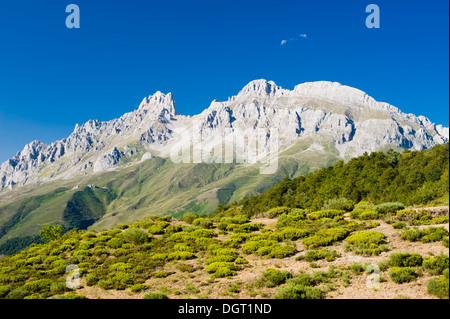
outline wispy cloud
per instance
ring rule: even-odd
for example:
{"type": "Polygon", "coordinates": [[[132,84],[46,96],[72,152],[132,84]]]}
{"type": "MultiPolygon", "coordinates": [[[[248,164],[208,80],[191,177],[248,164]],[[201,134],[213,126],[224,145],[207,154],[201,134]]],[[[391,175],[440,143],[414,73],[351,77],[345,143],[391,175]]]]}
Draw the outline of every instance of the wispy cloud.
{"type": "Polygon", "coordinates": [[[300,38],[304,38],[303,39],[307,38],[307,34],[303,33],[299,33],[301,34],[296,34],[296,35],[287,40],[282,40],[281,42],[281,46],[285,45],[288,41],[292,41],[296,40],[300,38]]]}

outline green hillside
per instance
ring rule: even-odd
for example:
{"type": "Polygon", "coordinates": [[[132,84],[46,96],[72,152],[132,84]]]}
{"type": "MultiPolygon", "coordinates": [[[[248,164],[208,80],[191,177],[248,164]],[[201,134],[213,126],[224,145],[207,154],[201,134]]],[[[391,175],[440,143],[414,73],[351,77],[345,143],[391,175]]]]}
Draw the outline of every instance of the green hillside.
{"type": "Polygon", "coordinates": [[[40,228],[47,223],[63,225],[67,229],[85,229],[89,227],[99,229],[109,229],[121,222],[130,222],[152,215],[164,215],[181,216],[187,212],[195,212],[199,214],[209,214],[214,212],[219,205],[224,205],[238,201],[245,197],[262,193],[284,178],[297,176],[337,162],[337,151],[331,143],[322,152],[307,151],[314,141],[302,141],[281,153],[279,157],[279,168],[275,175],[259,175],[259,166],[243,164],[175,164],[169,160],[158,157],[137,164],[127,165],[117,170],[70,180],[58,180],[37,186],[26,186],[17,189],[8,198],[0,196],[0,253],[5,252],[5,246],[10,247],[6,250],[11,252],[11,247],[23,248],[35,239],[40,228]],[[96,185],[91,189],[85,185],[96,185]]]}
{"type": "Polygon", "coordinates": [[[401,153],[391,151],[385,152],[377,152],[351,159],[346,163],[340,161],[336,164],[307,175],[291,179],[285,178],[282,182],[275,185],[263,194],[243,199],[240,203],[244,211],[250,215],[265,211],[270,208],[278,206],[284,206],[309,209],[319,209],[327,203],[342,200],[347,200],[356,203],[365,200],[373,203],[390,202],[398,201],[410,205],[424,204],[436,198],[448,195],[449,189],[449,143],[443,145],[439,145],[427,150],[413,152],[406,150],[401,153]]]}

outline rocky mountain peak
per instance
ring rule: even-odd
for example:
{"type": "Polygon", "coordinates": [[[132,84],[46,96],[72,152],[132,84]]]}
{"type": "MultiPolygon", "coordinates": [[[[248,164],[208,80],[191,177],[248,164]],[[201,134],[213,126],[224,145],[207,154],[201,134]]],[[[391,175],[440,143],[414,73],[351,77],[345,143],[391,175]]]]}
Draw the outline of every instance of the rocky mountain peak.
{"type": "Polygon", "coordinates": [[[139,110],[144,110],[149,111],[156,114],[166,113],[171,116],[175,116],[179,113],[176,111],[174,98],[172,93],[165,94],[159,91],[154,94],[144,98],[139,106],[139,110]]]}

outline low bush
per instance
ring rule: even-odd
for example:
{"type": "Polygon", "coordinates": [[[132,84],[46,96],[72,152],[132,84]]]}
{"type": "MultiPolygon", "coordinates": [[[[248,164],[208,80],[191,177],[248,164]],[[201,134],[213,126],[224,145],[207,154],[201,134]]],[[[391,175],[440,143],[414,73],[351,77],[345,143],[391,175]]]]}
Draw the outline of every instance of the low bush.
{"type": "Polygon", "coordinates": [[[339,210],[350,211],[354,208],[355,204],[355,202],[344,197],[340,197],[342,198],[337,198],[331,199],[326,202],[325,203],[323,207],[324,210],[339,210]]]}
{"type": "Polygon", "coordinates": [[[327,249],[322,249],[320,250],[308,250],[305,255],[297,257],[296,260],[304,260],[310,262],[325,259],[328,261],[334,261],[335,259],[341,255],[334,250],[331,251],[327,249]]]}
{"type": "Polygon", "coordinates": [[[380,215],[394,215],[398,212],[397,211],[401,210],[405,208],[405,205],[401,203],[397,202],[387,202],[375,206],[374,205],[373,210],[377,211],[380,215]]]}
{"type": "Polygon", "coordinates": [[[153,225],[148,228],[149,233],[150,233],[154,235],[160,234],[164,234],[164,228],[162,226],[158,225],[153,225]]]}
{"type": "Polygon", "coordinates": [[[114,289],[119,290],[123,290],[127,288],[129,286],[134,284],[133,276],[129,273],[124,271],[118,271],[116,272],[112,272],[108,274],[109,281],[114,289]]]}
{"type": "Polygon", "coordinates": [[[123,239],[119,238],[113,238],[106,242],[106,246],[111,247],[109,248],[116,249],[122,247],[123,244],[125,243],[123,239]]]}
{"type": "Polygon", "coordinates": [[[205,271],[219,278],[233,276],[237,274],[236,270],[240,269],[239,268],[238,266],[233,263],[229,262],[214,262],[216,263],[212,263],[205,268],[205,271]]]}
{"type": "Polygon", "coordinates": [[[248,264],[248,262],[245,258],[241,257],[238,257],[234,262],[234,263],[239,265],[242,264],[248,264]]]}
{"type": "Polygon", "coordinates": [[[329,228],[327,229],[322,229],[316,232],[313,236],[303,239],[303,244],[308,248],[314,248],[324,246],[328,246],[333,244],[338,241],[342,240],[347,237],[350,232],[347,228],[329,228]]]}
{"type": "Polygon", "coordinates": [[[169,299],[168,296],[162,293],[156,292],[152,292],[150,293],[146,293],[148,294],[144,295],[143,299],[169,299]]]}
{"type": "Polygon", "coordinates": [[[139,228],[130,228],[121,234],[126,243],[132,243],[137,245],[142,244],[148,241],[148,234],[143,230],[139,228]]]}
{"type": "Polygon", "coordinates": [[[392,281],[396,283],[400,284],[413,281],[418,277],[417,273],[412,268],[408,267],[392,267],[389,271],[389,275],[392,281]]]}
{"type": "Polygon", "coordinates": [[[343,210],[337,210],[333,209],[331,210],[326,210],[316,211],[311,213],[306,217],[311,220],[316,220],[324,218],[328,218],[332,219],[335,217],[339,216],[343,216],[345,213],[345,211],[343,210]]]}
{"type": "Polygon", "coordinates": [[[414,241],[412,242],[419,241],[425,243],[433,242],[442,240],[444,237],[448,236],[448,231],[443,227],[429,227],[421,230],[417,229],[407,229],[402,232],[400,236],[403,240],[414,241]]]}
{"type": "Polygon", "coordinates": [[[417,253],[394,253],[389,256],[388,262],[390,266],[399,267],[410,267],[421,266],[423,261],[423,259],[421,255],[417,253]]]}
{"type": "Polygon", "coordinates": [[[181,232],[182,231],[182,227],[179,225],[169,225],[165,230],[166,234],[172,234],[177,232],[181,232]]]}
{"type": "Polygon", "coordinates": [[[194,220],[198,218],[198,215],[196,213],[190,212],[185,214],[184,214],[181,219],[183,221],[187,223],[192,224],[194,220]]]}
{"type": "Polygon", "coordinates": [[[170,275],[169,274],[169,273],[162,271],[156,271],[158,272],[154,272],[152,275],[152,277],[157,278],[165,278],[170,275]]]}
{"type": "Polygon", "coordinates": [[[289,213],[284,213],[278,216],[276,227],[280,228],[288,226],[295,226],[302,223],[306,218],[306,216],[307,216],[305,211],[300,209],[294,209],[289,213]]]}
{"type": "Polygon", "coordinates": [[[48,279],[37,279],[39,280],[34,280],[26,282],[22,287],[25,290],[31,293],[40,293],[49,292],[51,287],[52,281],[48,279]]]}
{"type": "Polygon", "coordinates": [[[277,242],[273,240],[262,240],[258,241],[249,241],[243,244],[241,250],[243,254],[250,254],[255,253],[262,247],[269,247],[277,244],[277,242]]]}
{"type": "MultiPolygon", "coordinates": [[[[168,254],[167,257],[168,260],[187,260],[196,258],[195,254],[191,252],[185,251],[175,251],[168,254]]],[[[153,258],[155,257],[153,254],[153,258]]]]}
{"type": "Polygon", "coordinates": [[[350,236],[346,238],[348,245],[346,248],[349,248],[358,254],[367,255],[379,255],[382,251],[386,251],[388,249],[386,244],[385,235],[382,233],[375,231],[361,231],[350,236]]]}
{"type": "Polygon", "coordinates": [[[297,249],[291,246],[285,245],[275,245],[273,246],[272,246],[268,255],[269,257],[274,258],[285,258],[294,255],[297,251],[297,249]]]}
{"type": "Polygon", "coordinates": [[[270,268],[263,272],[263,277],[270,281],[273,285],[277,286],[285,283],[287,279],[292,278],[292,274],[291,273],[287,271],[283,271],[270,268]]]}
{"type": "Polygon", "coordinates": [[[443,273],[443,275],[438,278],[434,278],[430,279],[427,283],[427,291],[428,293],[436,296],[439,298],[444,299],[448,299],[449,297],[449,269],[447,268],[443,273]]]}
{"type": "Polygon", "coordinates": [[[280,215],[289,213],[291,210],[292,209],[285,206],[281,206],[283,207],[276,207],[271,209],[267,211],[266,210],[265,216],[266,214],[268,218],[274,218],[280,215]]]}
{"type": "Polygon", "coordinates": [[[347,268],[352,271],[354,274],[358,275],[362,273],[363,271],[364,273],[364,266],[358,263],[354,263],[347,268]]]}
{"type": "Polygon", "coordinates": [[[269,235],[269,239],[274,240],[280,241],[285,240],[293,240],[293,241],[306,237],[310,234],[309,231],[302,229],[295,228],[289,227],[287,227],[280,230],[278,230],[274,232],[269,235]]]}
{"type": "Polygon", "coordinates": [[[449,237],[445,237],[442,242],[443,242],[443,245],[448,248],[449,248],[449,237]]]}
{"type": "Polygon", "coordinates": [[[135,284],[130,287],[130,290],[133,292],[137,292],[135,293],[139,292],[149,289],[149,286],[145,284],[135,284]]]}
{"type": "Polygon", "coordinates": [[[306,286],[295,284],[290,284],[283,288],[279,289],[276,293],[274,297],[276,299],[322,299],[326,296],[324,292],[318,288],[314,288],[306,286]]]}
{"type": "Polygon", "coordinates": [[[393,223],[392,226],[395,229],[403,229],[407,227],[406,223],[402,222],[395,222],[397,223],[393,223]]]}
{"type": "Polygon", "coordinates": [[[427,271],[432,275],[438,275],[443,274],[444,270],[448,268],[449,268],[449,257],[448,255],[440,254],[440,255],[433,257],[426,258],[423,260],[423,264],[422,264],[427,271]]]}
{"type": "Polygon", "coordinates": [[[208,258],[205,260],[205,264],[207,265],[218,262],[235,262],[236,258],[235,256],[225,255],[219,255],[221,256],[216,256],[208,258]]]}

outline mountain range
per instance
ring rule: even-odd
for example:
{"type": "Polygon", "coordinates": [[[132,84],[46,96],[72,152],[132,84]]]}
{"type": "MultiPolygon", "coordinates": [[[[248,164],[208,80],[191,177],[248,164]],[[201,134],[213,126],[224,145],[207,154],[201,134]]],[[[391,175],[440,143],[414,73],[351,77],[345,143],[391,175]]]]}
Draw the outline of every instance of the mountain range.
{"type": "Polygon", "coordinates": [[[154,214],[171,214],[176,216],[188,211],[202,213],[214,211],[217,205],[239,200],[243,197],[262,192],[285,177],[295,177],[337,162],[375,151],[393,149],[422,150],[449,141],[449,128],[434,124],[427,117],[404,113],[390,104],[376,101],[363,91],[334,82],[321,81],[299,84],[292,90],[284,89],[273,82],[261,79],[250,82],[236,95],[223,102],[215,100],[202,113],[192,116],[181,115],[177,112],[173,95],[159,92],[144,98],[137,109],[110,121],[91,120],[81,125],[77,124],[70,136],[49,145],[38,141],[31,142],[13,157],[0,165],[0,244],[8,239],[37,234],[44,223],[60,223],[69,228],[85,228],[90,226],[108,228],[122,221],[128,221],[154,214]],[[268,153],[276,165],[269,173],[260,170],[268,153]],[[231,156],[227,156],[227,140],[231,142],[231,156]],[[255,150],[258,156],[250,157],[255,150]]]}

